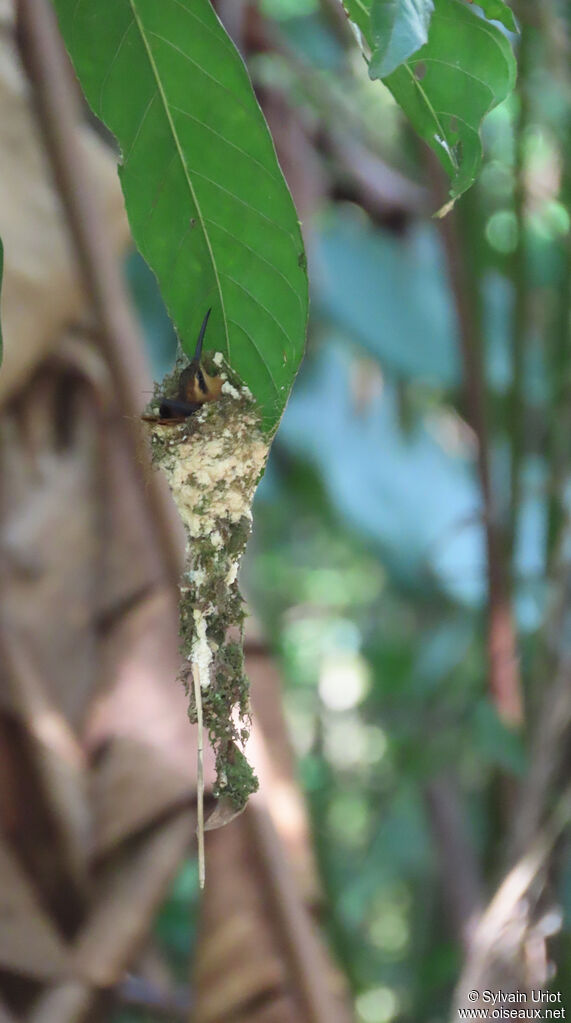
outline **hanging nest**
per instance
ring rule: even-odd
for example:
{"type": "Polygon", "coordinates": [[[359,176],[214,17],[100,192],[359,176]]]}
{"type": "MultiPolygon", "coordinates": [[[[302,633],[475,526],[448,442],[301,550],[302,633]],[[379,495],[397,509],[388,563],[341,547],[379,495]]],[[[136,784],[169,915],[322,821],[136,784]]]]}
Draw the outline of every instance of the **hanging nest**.
{"type": "Polygon", "coordinates": [[[221,818],[229,819],[244,807],[249,795],[258,788],[257,780],[241,749],[248,737],[250,724],[249,685],[245,674],[243,648],[244,604],[237,583],[238,568],[251,530],[251,507],[255,489],[263,473],[269,449],[269,437],[261,431],[259,414],[251,393],[234,378],[219,352],[202,360],[207,372],[222,378],[221,396],[180,422],[159,421],[158,410],[163,398],[177,395],[179,376],[188,363],[179,359],[174,373],[166,377],[151,401],[144,420],[149,431],[153,462],[164,471],[186,532],[185,564],[180,586],[180,637],[184,666],[180,674],[189,698],[189,719],[196,724],[198,717],[195,690],[199,682],[203,721],[216,757],[215,795],[226,809],[221,818]]]}

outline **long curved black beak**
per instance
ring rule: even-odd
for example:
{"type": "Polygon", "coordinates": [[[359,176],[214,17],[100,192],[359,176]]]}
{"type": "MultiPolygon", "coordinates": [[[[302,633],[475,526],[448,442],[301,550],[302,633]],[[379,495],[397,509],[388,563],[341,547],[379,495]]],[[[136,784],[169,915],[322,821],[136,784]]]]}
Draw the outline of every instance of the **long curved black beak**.
{"type": "Polygon", "coordinates": [[[209,317],[212,310],[210,307],[206,313],[202,322],[194,354],[192,360],[191,360],[194,365],[200,362],[202,355],[203,342],[209,317]]]}

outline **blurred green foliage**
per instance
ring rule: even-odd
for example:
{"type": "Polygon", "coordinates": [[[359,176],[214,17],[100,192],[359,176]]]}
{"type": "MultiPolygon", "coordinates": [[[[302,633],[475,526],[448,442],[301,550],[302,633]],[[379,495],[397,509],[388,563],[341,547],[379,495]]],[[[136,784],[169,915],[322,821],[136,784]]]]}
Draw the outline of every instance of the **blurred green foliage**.
{"type": "MultiPolygon", "coordinates": [[[[464,812],[468,837],[491,885],[498,875],[504,838],[497,806],[497,774],[520,779],[528,759],[527,738],[502,724],[486,691],[484,544],[473,435],[466,424],[457,317],[435,223],[415,215],[396,231],[373,220],[356,205],[329,201],[305,227],[309,244],[312,308],[308,353],[283,420],[255,505],[254,528],[241,581],[283,670],[287,716],[312,816],[316,848],[327,896],[326,934],[351,983],[359,1023],[439,1023],[446,1018],[462,955],[443,913],[442,871],[427,804],[427,785],[443,776],[454,779],[464,812]]],[[[484,164],[476,186],[458,203],[461,249],[475,293],[484,346],[492,468],[500,515],[508,516],[513,438],[513,330],[515,310],[525,297],[522,396],[527,415],[513,572],[513,590],[526,692],[535,700],[546,681],[537,668],[544,651],[541,631],[553,588],[552,554],[562,534],[550,532],[554,501],[563,504],[569,461],[553,476],[552,452],[561,449],[561,371],[568,373],[568,321],[571,123],[568,69],[558,57],[556,21],[550,34],[527,27],[527,54],[518,93],[491,113],[484,126],[484,164]]],[[[265,82],[277,83],[305,115],[324,118],[323,88],[343,92],[349,134],[356,131],[403,172],[424,180],[417,150],[391,102],[372,96],[362,61],[340,47],[317,3],[265,0],[263,10],[275,19],[302,61],[314,59],[319,90],[289,74],[280,54],[254,65],[265,82]],[[324,66],[325,53],[335,53],[335,71],[324,66]]],[[[174,963],[188,939],[181,922],[195,894],[182,885],[165,910],[158,929],[174,963]]],[[[560,989],[571,996],[571,875],[568,845],[560,889],[566,921],[555,951],[560,989]]],[[[153,352],[165,330],[152,314],[153,352]]]]}

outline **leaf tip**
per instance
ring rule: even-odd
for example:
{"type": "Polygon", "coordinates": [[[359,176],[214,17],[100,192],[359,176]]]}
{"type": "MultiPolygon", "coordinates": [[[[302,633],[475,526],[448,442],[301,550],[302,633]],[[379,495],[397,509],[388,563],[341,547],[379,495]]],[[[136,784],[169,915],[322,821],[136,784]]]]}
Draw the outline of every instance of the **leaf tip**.
{"type": "Polygon", "coordinates": [[[443,219],[452,210],[455,205],[458,196],[455,196],[443,205],[432,215],[434,219],[443,219]]]}

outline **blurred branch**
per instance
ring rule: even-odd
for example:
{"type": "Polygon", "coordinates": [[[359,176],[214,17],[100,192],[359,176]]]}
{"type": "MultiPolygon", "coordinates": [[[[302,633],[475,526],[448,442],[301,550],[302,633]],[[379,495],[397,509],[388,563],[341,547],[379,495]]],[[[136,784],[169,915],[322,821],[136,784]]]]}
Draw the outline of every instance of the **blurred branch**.
{"type": "MultiPolygon", "coordinates": [[[[348,100],[341,87],[330,80],[324,81],[323,77],[292,48],[275,27],[259,16],[251,23],[248,45],[251,52],[271,52],[283,60],[292,77],[292,84],[302,91],[319,116],[318,131],[305,130],[314,136],[313,144],[336,162],[339,170],[331,172],[338,178],[334,187],[349,187],[354,193],[348,197],[360,204],[378,220],[395,214],[406,217],[418,215],[426,209],[427,197],[423,187],[386,162],[379,138],[362,117],[359,107],[348,100]]],[[[301,112],[297,111],[298,119],[302,121],[301,112]]]]}
{"type": "MultiPolygon", "coordinates": [[[[568,365],[571,340],[570,318],[571,300],[571,238],[568,232],[562,240],[564,247],[563,281],[557,291],[557,307],[551,356],[551,396],[547,440],[547,457],[550,469],[547,532],[547,563],[548,571],[552,566],[557,550],[565,515],[564,500],[564,491],[569,463],[569,440],[571,428],[571,390],[568,365]]],[[[564,183],[562,189],[561,200],[569,210],[571,201],[571,125],[564,155],[564,183]]]]}
{"type": "Polygon", "coordinates": [[[188,806],[169,815],[146,832],[132,839],[128,847],[106,861],[97,880],[96,896],[91,912],[74,940],[71,951],[73,968],[71,977],[60,979],[43,989],[28,1018],[28,1023],[83,1023],[98,1000],[102,990],[116,987],[150,926],[171,882],[174,871],[193,840],[194,820],[188,806]]]}
{"type": "Polygon", "coordinates": [[[325,20],[340,43],[343,47],[348,49],[355,45],[355,39],[352,31],[349,25],[348,19],[342,6],[340,0],[319,0],[319,5],[325,20]]]}
{"type": "MultiPolygon", "coordinates": [[[[568,231],[560,240],[563,255],[562,280],[556,294],[557,305],[549,355],[550,381],[550,403],[547,442],[547,457],[550,468],[547,537],[547,568],[551,568],[555,559],[565,517],[565,504],[564,491],[569,463],[569,437],[571,433],[571,379],[569,373],[569,354],[571,342],[571,236],[568,231]]],[[[559,199],[566,210],[571,209],[571,76],[569,72],[569,50],[571,43],[571,21],[555,17],[552,3],[544,13],[544,18],[551,17],[547,27],[550,36],[557,36],[557,45],[564,53],[553,55],[560,68],[560,89],[567,98],[567,109],[560,141],[562,176],[559,199]]]]}
{"type": "Polygon", "coordinates": [[[549,978],[547,940],[560,928],[560,912],[546,904],[550,887],[557,888],[558,852],[561,839],[571,823],[571,786],[569,780],[569,752],[571,748],[571,597],[571,569],[567,569],[560,605],[553,624],[555,640],[559,647],[559,662],[554,681],[544,694],[542,707],[533,739],[530,766],[525,782],[521,787],[510,839],[510,867],[477,926],[473,935],[456,995],[458,1007],[465,1006],[468,990],[526,990],[544,985],[549,978]]]}
{"type": "Polygon", "coordinates": [[[150,507],[168,575],[174,585],[178,585],[181,564],[180,531],[175,514],[156,473],[145,471],[145,450],[141,442],[139,420],[144,392],[149,390],[149,380],[144,367],[141,340],[119,268],[108,239],[87,163],[79,144],[78,135],[80,120],[78,113],[77,87],[58,29],[54,10],[46,0],[17,0],[17,38],[22,58],[31,82],[38,111],[38,118],[68,221],[86,286],[99,326],[101,344],[112,372],[118,404],[124,413],[120,423],[131,449],[130,468],[138,488],[143,506],[150,507]]]}
{"type": "Polygon", "coordinates": [[[482,1007],[481,995],[483,991],[525,992],[544,986],[550,977],[546,941],[561,927],[561,915],[543,904],[551,866],[559,840],[571,821],[571,787],[567,786],[540,831],[536,832],[500,885],[477,926],[468,956],[457,987],[451,1020],[458,1020],[458,1009],[482,1007]],[[468,992],[479,992],[480,999],[468,1001],[468,992]]]}
{"type": "MultiPolygon", "coordinates": [[[[443,243],[451,286],[458,318],[465,392],[469,420],[477,439],[477,466],[483,505],[488,585],[488,604],[487,641],[490,694],[501,719],[511,727],[521,725],[523,718],[523,704],[517,657],[516,640],[500,534],[491,485],[489,432],[486,408],[486,392],[483,359],[483,341],[479,324],[479,311],[473,286],[469,278],[460,232],[457,209],[453,209],[447,216],[437,220],[443,243]]],[[[437,208],[443,205],[447,197],[443,173],[433,154],[426,150],[427,165],[437,208]]]]}
{"type": "Polygon", "coordinates": [[[247,807],[244,816],[247,821],[253,841],[253,847],[257,849],[275,917],[279,921],[280,931],[287,946],[287,950],[298,990],[303,1003],[308,1023],[348,1023],[350,1017],[348,1011],[340,1000],[336,999],[327,986],[327,973],[331,972],[323,949],[319,941],[316,929],[304,907],[274,826],[259,796],[254,794],[247,807]]]}
{"type": "Polygon", "coordinates": [[[457,786],[451,778],[439,777],[426,786],[425,794],[432,831],[437,849],[444,896],[453,933],[467,949],[470,945],[471,937],[483,904],[483,894],[479,868],[469,836],[457,786]]]}
{"type": "Polygon", "coordinates": [[[219,17],[226,30],[241,53],[244,51],[244,41],[246,26],[246,22],[248,11],[248,0],[218,0],[215,4],[219,17]]]}
{"type": "Polygon", "coordinates": [[[360,143],[346,134],[330,129],[321,136],[322,147],[333,156],[338,166],[334,182],[334,191],[337,198],[347,198],[361,205],[373,220],[382,221],[399,216],[403,218],[422,214],[428,207],[428,197],[426,191],[360,143]]]}
{"type": "MultiPolygon", "coordinates": [[[[514,823],[512,843],[514,855],[521,854],[541,827],[558,797],[561,787],[567,785],[569,772],[569,752],[571,748],[571,650],[566,649],[564,656],[560,661],[554,681],[544,694],[544,701],[533,740],[531,762],[525,785],[522,789],[514,823]]],[[[561,626],[570,636],[571,618],[571,571],[567,576],[565,605],[561,618],[561,626]]]]}
{"type": "MultiPolygon", "coordinates": [[[[197,946],[193,966],[194,1019],[199,1023],[228,1020],[274,1020],[279,1023],[294,1019],[302,1023],[349,1023],[353,1016],[346,1002],[344,985],[327,952],[302,896],[293,872],[294,859],[288,856],[266,808],[266,800],[261,789],[249,802],[244,812],[225,827],[207,833],[207,851],[210,880],[201,899],[197,946]]],[[[288,818],[287,797],[277,791],[273,811],[288,818]]]]}
{"type": "Polygon", "coordinates": [[[516,151],[514,209],[516,220],[517,241],[512,261],[511,273],[514,292],[514,304],[512,322],[512,377],[509,398],[509,437],[511,448],[509,513],[507,527],[507,549],[508,565],[513,565],[514,550],[517,543],[517,531],[521,508],[521,482],[526,430],[525,367],[529,321],[529,285],[527,271],[526,248],[526,170],[525,159],[526,129],[529,119],[529,91],[528,80],[530,57],[530,25],[522,17],[518,64],[518,82],[519,114],[514,126],[516,151]]]}

